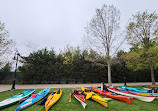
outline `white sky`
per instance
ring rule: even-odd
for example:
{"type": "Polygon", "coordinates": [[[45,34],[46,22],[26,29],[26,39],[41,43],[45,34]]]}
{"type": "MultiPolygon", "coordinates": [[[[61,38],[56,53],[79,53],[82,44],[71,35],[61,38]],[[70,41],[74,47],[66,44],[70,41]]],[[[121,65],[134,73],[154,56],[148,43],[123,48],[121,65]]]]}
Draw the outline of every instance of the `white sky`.
{"type": "Polygon", "coordinates": [[[6,24],[6,28],[10,33],[10,38],[17,42],[17,48],[22,55],[28,55],[28,50],[25,45],[27,41],[31,41],[37,45],[39,49],[47,47],[49,48],[53,47],[57,53],[59,49],[63,50],[68,44],[73,46],[82,45],[82,39],[85,33],[84,29],[87,24],[95,14],[95,8],[101,8],[103,4],[108,5],[113,5],[120,10],[121,14],[121,29],[123,30],[128,21],[132,16],[132,14],[135,14],[140,11],[141,12],[148,10],[149,12],[156,11],[158,14],[158,0],[0,0],[0,20],[6,24]]]}

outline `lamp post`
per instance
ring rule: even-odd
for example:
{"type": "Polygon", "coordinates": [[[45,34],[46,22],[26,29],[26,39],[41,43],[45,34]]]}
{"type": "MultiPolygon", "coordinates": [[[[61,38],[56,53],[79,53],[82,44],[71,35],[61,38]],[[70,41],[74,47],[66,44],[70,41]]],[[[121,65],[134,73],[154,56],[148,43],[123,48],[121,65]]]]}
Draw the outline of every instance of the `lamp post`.
{"type": "Polygon", "coordinates": [[[126,81],[126,71],[125,62],[123,62],[123,66],[124,76],[124,86],[127,86],[126,81]]]}
{"type": "Polygon", "coordinates": [[[18,56],[20,56],[19,52],[17,51],[16,50],[13,60],[16,60],[16,64],[15,71],[14,75],[13,82],[11,90],[14,90],[15,88],[16,77],[16,73],[18,61],[18,56]]]}
{"type": "Polygon", "coordinates": [[[124,86],[127,86],[126,81],[126,74],[124,74],[124,86]]]}

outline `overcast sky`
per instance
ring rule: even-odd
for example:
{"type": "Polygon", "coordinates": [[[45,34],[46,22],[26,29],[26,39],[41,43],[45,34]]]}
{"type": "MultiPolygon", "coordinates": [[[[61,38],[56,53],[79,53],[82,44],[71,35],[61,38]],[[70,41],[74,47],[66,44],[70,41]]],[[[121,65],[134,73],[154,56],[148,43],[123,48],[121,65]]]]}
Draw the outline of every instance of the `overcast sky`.
{"type": "Polygon", "coordinates": [[[17,46],[16,46],[20,53],[24,55],[28,54],[28,50],[26,46],[27,42],[30,41],[36,45],[39,49],[47,47],[49,49],[54,46],[55,51],[59,53],[59,49],[63,50],[68,44],[73,46],[82,45],[82,39],[85,33],[84,29],[87,24],[95,14],[95,8],[101,8],[103,4],[108,5],[113,5],[120,10],[121,14],[121,29],[123,30],[128,21],[132,16],[138,12],[142,12],[149,9],[149,12],[156,11],[158,14],[158,0],[0,0],[0,21],[6,24],[6,28],[10,34],[10,38],[16,41],[17,46]]]}

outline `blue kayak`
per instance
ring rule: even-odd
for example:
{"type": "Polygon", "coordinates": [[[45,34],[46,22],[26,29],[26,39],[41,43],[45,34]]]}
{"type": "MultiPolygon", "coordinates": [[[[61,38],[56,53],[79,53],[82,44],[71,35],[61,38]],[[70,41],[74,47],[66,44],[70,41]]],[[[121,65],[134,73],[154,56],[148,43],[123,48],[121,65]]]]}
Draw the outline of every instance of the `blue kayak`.
{"type": "Polygon", "coordinates": [[[117,87],[119,90],[124,91],[131,93],[144,94],[151,95],[158,96],[158,93],[156,92],[149,92],[149,90],[139,89],[141,88],[135,88],[123,86],[117,87]]]}
{"type": "Polygon", "coordinates": [[[42,90],[35,94],[33,94],[21,104],[17,107],[15,111],[19,111],[24,109],[24,108],[28,107],[37,102],[43,98],[49,93],[50,89],[51,88],[46,88],[42,90]]]}
{"type": "Polygon", "coordinates": [[[121,86],[119,87],[127,90],[130,91],[145,93],[148,93],[148,90],[146,90],[139,88],[135,88],[123,86],[121,86]]]}
{"type": "Polygon", "coordinates": [[[144,92],[140,92],[124,89],[126,88],[116,87],[114,88],[121,91],[124,91],[132,94],[136,94],[144,96],[147,96],[154,97],[158,98],[158,93],[150,93],[146,92],[148,93],[144,92]]]}

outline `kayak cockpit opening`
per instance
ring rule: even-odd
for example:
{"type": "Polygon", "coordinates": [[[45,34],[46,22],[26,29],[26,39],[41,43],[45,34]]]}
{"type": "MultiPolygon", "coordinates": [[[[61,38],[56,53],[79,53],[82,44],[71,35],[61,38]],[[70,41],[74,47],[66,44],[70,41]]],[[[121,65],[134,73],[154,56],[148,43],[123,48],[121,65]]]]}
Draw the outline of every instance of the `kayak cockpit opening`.
{"type": "Polygon", "coordinates": [[[17,94],[19,95],[23,95],[25,93],[22,92],[20,93],[17,94]]]}
{"type": "Polygon", "coordinates": [[[58,94],[60,94],[60,88],[57,93],[58,94]]]}

